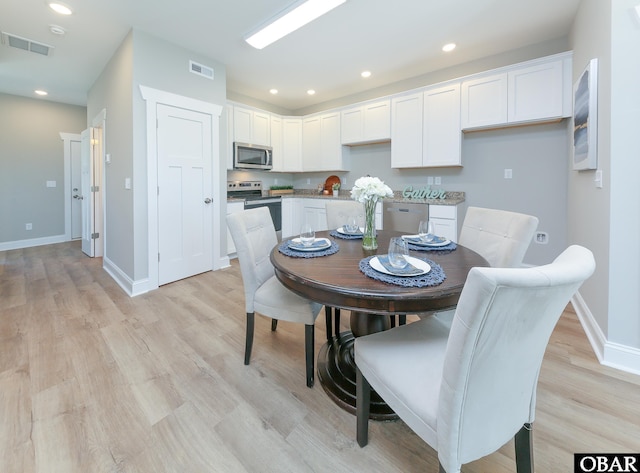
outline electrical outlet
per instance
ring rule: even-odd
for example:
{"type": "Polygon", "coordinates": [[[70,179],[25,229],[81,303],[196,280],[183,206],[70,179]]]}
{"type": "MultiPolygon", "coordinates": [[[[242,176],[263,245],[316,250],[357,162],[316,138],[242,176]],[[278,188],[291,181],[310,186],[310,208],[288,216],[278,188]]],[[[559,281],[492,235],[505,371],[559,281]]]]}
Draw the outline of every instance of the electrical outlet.
{"type": "Polygon", "coordinates": [[[434,180],[433,176],[428,176],[427,179],[427,185],[433,185],[434,181],[434,180]]]}
{"type": "Polygon", "coordinates": [[[274,185],[277,185],[278,183],[278,178],[275,178],[274,181],[274,185]]]}
{"type": "Polygon", "coordinates": [[[310,178],[307,178],[307,182],[306,182],[308,185],[312,183],[311,182],[310,178]]]}
{"type": "Polygon", "coordinates": [[[504,169],[504,178],[507,179],[512,179],[512,169],[504,169]]]}
{"type": "Polygon", "coordinates": [[[25,230],[32,230],[32,223],[26,223],[25,226],[25,230]]]}
{"type": "Polygon", "coordinates": [[[535,237],[535,242],[539,244],[547,244],[548,242],[548,233],[544,232],[536,232],[535,237]]]}
{"type": "Polygon", "coordinates": [[[435,185],[441,185],[441,178],[440,176],[436,176],[434,180],[435,185]]]}

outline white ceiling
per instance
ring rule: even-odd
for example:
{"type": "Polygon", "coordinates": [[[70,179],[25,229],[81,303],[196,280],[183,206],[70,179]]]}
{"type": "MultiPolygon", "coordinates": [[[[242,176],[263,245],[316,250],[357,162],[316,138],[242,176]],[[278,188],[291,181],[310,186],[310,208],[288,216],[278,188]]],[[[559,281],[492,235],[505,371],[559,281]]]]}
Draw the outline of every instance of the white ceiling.
{"type": "Polygon", "coordinates": [[[242,38],[276,13],[290,4],[292,0],[128,0],[63,0],[74,9],[74,15],[65,18],[51,11],[43,0],[0,0],[0,30],[56,47],[52,56],[47,57],[2,45],[0,49],[0,92],[32,97],[34,88],[49,90],[48,100],[85,106],[87,92],[131,28],[136,28],[223,63],[227,68],[227,89],[292,111],[490,55],[565,36],[569,31],[580,0],[350,0],[321,18],[262,50],[252,49],[242,38]],[[62,26],[68,33],[58,37],[48,30],[51,24],[62,26]],[[456,42],[458,47],[453,53],[442,53],[441,46],[448,42],[456,42]],[[359,76],[364,69],[372,71],[372,77],[365,80],[359,76]],[[318,92],[312,98],[305,93],[310,87],[318,92]],[[268,93],[272,87],[281,91],[276,97],[268,93]]]}

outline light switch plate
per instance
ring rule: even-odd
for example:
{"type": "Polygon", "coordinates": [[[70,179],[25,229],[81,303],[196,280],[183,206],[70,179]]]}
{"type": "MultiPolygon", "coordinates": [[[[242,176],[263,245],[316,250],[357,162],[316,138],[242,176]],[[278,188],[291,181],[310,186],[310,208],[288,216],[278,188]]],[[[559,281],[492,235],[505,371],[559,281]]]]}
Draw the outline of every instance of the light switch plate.
{"type": "Polygon", "coordinates": [[[57,185],[57,183],[54,179],[53,181],[49,180],[50,181],[46,181],[46,187],[51,188],[55,188],[57,185]]]}

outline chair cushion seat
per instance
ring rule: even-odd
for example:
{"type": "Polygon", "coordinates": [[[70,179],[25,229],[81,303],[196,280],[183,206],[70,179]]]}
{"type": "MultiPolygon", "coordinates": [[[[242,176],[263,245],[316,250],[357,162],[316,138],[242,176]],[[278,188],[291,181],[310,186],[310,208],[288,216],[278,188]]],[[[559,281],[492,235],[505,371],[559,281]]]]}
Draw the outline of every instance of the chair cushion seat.
{"type": "Polygon", "coordinates": [[[306,299],[294,293],[282,285],[278,279],[274,275],[263,283],[255,292],[254,305],[255,311],[263,315],[281,320],[309,325],[313,325],[318,314],[322,306],[319,304],[306,299]]]}
{"type": "Polygon", "coordinates": [[[435,317],[431,316],[419,321],[367,336],[356,338],[354,351],[356,364],[372,387],[405,422],[413,430],[426,442],[434,448],[437,447],[436,423],[443,364],[449,332],[449,328],[435,317]]]}

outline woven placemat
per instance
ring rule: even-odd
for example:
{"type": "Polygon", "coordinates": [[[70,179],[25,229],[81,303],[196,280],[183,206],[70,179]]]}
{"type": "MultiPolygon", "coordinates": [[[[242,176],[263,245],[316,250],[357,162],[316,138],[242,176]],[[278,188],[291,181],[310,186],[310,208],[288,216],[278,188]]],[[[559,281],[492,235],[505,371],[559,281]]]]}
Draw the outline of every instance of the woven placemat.
{"type": "Polygon", "coordinates": [[[396,276],[379,272],[372,268],[369,263],[374,256],[370,256],[360,260],[359,265],[360,271],[370,278],[380,281],[405,287],[422,287],[435,286],[440,284],[447,278],[441,266],[434,262],[428,259],[421,259],[427,263],[432,268],[429,272],[423,275],[402,277],[403,276],[396,276]]]}
{"type": "Polygon", "coordinates": [[[325,256],[337,253],[339,250],[339,245],[335,242],[331,240],[331,246],[325,249],[316,251],[300,251],[291,249],[288,245],[291,240],[286,240],[281,243],[278,247],[279,252],[287,256],[294,257],[307,258],[311,258],[316,257],[325,256]]]}

